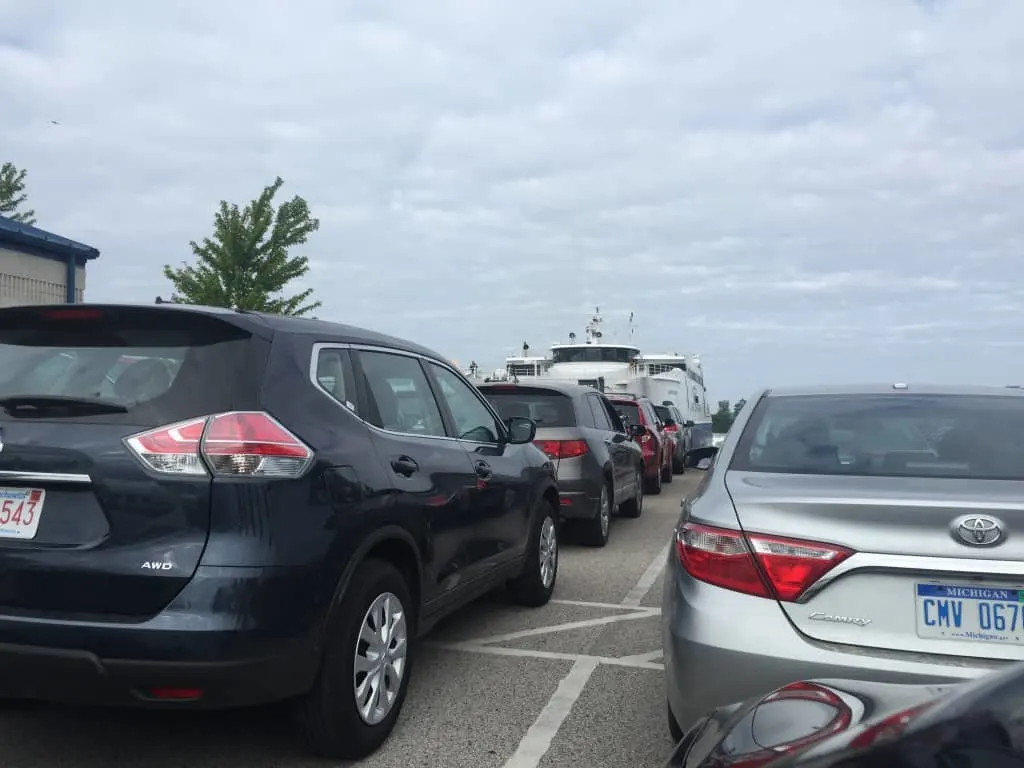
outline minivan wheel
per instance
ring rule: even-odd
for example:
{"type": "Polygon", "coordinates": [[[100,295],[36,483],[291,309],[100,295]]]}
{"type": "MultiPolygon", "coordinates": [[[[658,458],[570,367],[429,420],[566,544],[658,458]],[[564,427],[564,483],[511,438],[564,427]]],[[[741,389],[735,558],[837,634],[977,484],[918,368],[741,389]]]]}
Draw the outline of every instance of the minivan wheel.
{"type": "Polygon", "coordinates": [[[357,568],[350,582],[350,587],[329,622],[321,668],[312,690],[296,703],[296,721],[302,737],[311,752],[324,757],[343,760],[358,760],[374,752],[388,737],[402,709],[410,676],[414,636],[414,623],[410,591],[402,574],[390,563],[369,558],[357,568]]]}
{"type": "Polygon", "coordinates": [[[582,534],[584,541],[588,546],[597,547],[604,547],[609,539],[611,513],[612,509],[611,494],[607,481],[602,487],[596,513],[593,518],[580,521],[582,534]]]}
{"type": "Polygon", "coordinates": [[[550,600],[557,579],[559,536],[557,510],[545,499],[541,499],[534,515],[523,571],[520,575],[508,582],[509,593],[514,601],[522,605],[533,607],[542,606],[550,600]]]}
{"type": "Polygon", "coordinates": [[[642,467],[638,467],[635,471],[635,494],[633,498],[621,504],[619,510],[620,515],[630,518],[637,518],[641,516],[643,509],[644,492],[645,488],[644,483],[644,475],[642,467]]]}

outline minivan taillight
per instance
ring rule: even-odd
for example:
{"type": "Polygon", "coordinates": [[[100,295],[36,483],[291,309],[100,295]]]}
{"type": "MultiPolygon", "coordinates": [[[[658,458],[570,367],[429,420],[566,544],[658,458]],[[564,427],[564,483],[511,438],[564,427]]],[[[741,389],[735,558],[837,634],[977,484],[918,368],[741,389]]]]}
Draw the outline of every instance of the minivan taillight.
{"type": "Polygon", "coordinates": [[[313,458],[313,451],[272,417],[264,412],[239,411],[206,416],[157,428],[124,438],[125,445],[150,469],[163,474],[243,476],[290,478],[300,476],[313,458]]]}
{"type": "Polygon", "coordinates": [[[574,458],[582,456],[588,452],[588,447],[586,441],[582,440],[536,440],[535,445],[543,451],[549,458],[556,459],[565,459],[574,458]]]}
{"type": "Polygon", "coordinates": [[[676,532],[676,553],[687,572],[696,579],[737,592],[789,602],[795,601],[822,576],[854,553],[850,550],[833,545],[737,531],[687,522],[676,532]]]}

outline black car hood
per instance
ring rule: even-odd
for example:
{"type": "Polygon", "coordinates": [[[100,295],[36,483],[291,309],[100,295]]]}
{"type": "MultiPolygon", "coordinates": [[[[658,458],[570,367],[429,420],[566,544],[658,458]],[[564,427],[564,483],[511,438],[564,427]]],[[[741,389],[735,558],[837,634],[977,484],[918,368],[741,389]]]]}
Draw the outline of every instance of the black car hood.
{"type": "Polygon", "coordinates": [[[851,749],[861,750],[905,727],[911,716],[955,690],[958,686],[905,685],[829,679],[800,681],[775,690],[765,696],[717,709],[694,725],[677,746],[669,763],[669,768],[760,768],[804,765],[805,761],[841,754],[851,749]]]}

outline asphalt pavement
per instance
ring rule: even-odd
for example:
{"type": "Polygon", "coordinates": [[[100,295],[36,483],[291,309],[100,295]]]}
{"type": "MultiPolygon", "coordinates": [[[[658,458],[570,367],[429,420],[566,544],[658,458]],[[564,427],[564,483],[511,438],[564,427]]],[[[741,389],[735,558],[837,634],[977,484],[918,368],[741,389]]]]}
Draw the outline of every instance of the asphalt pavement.
{"type": "MultiPolygon", "coordinates": [[[[664,765],[672,747],[667,731],[662,674],[659,609],[663,566],[681,497],[694,489],[699,473],[692,471],[668,485],[659,497],[648,496],[641,519],[613,518],[609,545],[599,550],[564,541],[554,601],[540,609],[525,609],[511,605],[500,593],[484,598],[448,619],[421,641],[408,697],[399,723],[385,747],[359,764],[368,768],[463,768],[551,768],[566,766],[653,768],[664,765]]],[[[280,708],[214,713],[158,713],[18,705],[0,713],[0,768],[109,768],[117,766],[156,768],[301,768],[331,764],[306,757],[292,738],[280,708]]]]}

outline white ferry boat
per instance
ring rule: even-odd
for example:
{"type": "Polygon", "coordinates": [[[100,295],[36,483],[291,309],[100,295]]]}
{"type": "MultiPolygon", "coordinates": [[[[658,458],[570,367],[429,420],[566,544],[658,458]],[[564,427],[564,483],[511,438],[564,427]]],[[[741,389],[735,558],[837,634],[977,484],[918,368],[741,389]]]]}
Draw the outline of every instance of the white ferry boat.
{"type": "MultiPolygon", "coordinates": [[[[568,343],[557,343],[551,346],[549,356],[531,355],[529,345],[524,343],[521,355],[506,358],[504,368],[487,375],[474,363],[466,373],[472,378],[493,381],[515,380],[525,384],[532,378],[556,379],[595,387],[609,394],[626,393],[646,396],[658,405],[671,403],[678,407],[686,419],[701,422],[711,418],[699,355],[665,354],[645,354],[633,343],[603,342],[603,317],[598,309],[584,329],[584,341],[577,341],[575,333],[570,333],[568,343]]],[[[629,338],[633,336],[631,314],[629,338]]]]}

